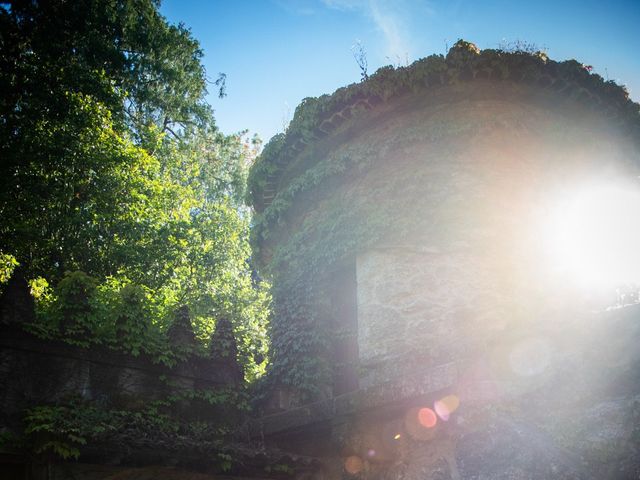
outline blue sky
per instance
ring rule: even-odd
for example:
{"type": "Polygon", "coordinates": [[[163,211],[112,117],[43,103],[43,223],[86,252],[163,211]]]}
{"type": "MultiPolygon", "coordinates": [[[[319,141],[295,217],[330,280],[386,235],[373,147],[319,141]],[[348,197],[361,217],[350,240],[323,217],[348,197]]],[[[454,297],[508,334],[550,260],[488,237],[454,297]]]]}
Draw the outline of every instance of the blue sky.
{"type": "Polygon", "coordinates": [[[204,50],[206,71],[213,80],[220,71],[227,75],[227,96],[223,99],[210,95],[219,127],[227,134],[246,129],[267,141],[271,136],[283,130],[302,98],[331,92],[340,87],[360,80],[360,70],[353,56],[352,46],[359,41],[366,52],[369,73],[386,64],[403,65],[433,53],[444,53],[459,37],[474,42],[481,48],[495,48],[505,42],[525,41],[544,49],[553,60],[574,59],[594,67],[594,71],[627,86],[634,100],[640,101],[640,0],[582,1],[454,0],[447,1],[411,0],[163,0],[161,11],[172,23],[183,22],[190,28],[204,50]]]}

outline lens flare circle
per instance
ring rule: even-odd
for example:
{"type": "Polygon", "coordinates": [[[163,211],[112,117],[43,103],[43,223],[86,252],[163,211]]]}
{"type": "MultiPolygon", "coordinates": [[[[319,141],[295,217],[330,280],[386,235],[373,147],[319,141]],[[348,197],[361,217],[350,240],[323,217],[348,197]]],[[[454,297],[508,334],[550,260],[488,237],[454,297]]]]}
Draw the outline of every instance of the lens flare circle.
{"type": "Polygon", "coordinates": [[[436,431],[437,417],[434,411],[427,407],[413,407],[406,412],[405,419],[405,429],[409,436],[416,440],[425,441],[429,441],[435,438],[436,431]]]}
{"type": "Polygon", "coordinates": [[[346,472],[352,475],[355,475],[362,471],[364,467],[364,464],[361,458],[355,455],[353,455],[346,458],[344,462],[344,468],[346,472]]]}
{"type": "Polygon", "coordinates": [[[450,417],[458,408],[460,404],[460,400],[457,396],[452,394],[444,397],[434,403],[434,409],[437,415],[444,421],[448,421],[450,417]]]}
{"type": "Polygon", "coordinates": [[[426,407],[418,409],[418,420],[421,425],[426,428],[432,428],[436,426],[437,422],[437,417],[435,412],[431,408],[426,407]]]}

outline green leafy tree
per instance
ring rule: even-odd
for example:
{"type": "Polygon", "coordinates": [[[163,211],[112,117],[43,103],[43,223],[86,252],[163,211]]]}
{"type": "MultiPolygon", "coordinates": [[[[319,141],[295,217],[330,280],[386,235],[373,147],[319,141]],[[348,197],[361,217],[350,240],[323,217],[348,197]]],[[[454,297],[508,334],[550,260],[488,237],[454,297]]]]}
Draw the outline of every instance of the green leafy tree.
{"type": "MultiPolygon", "coordinates": [[[[266,347],[265,335],[269,297],[264,287],[252,281],[248,245],[249,212],[242,204],[247,168],[257,145],[243,141],[240,135],[225,136],[216,128],[211,108],[205,101],[207,81],[199,45],[183,25],[171,25],[158,13],[158,2],[151,0],[124,0],[38,1],[17,0],[0,3],[0,156],[0,251],[20,263],[39,293],[47,282],[54,287],[43,312],[59,311],[68,299],[60,294],[79,273],[64,277],[67,271],[80,272],[97,282],[84,315],[91,334],[113,335],[120,320],[120,332],[150,336],[165,329],[177,304],[189,304],[198,337],[208,340],[219,315],[231,317],[249,377],[259,374],[266,347]],[[146,329],[118,311],[128,301],[156,327],[146,329]]],[[[130,351],[144,351],[143,346],[131,344],[130,351]]],[[[223,94],[224,78],[216,82],[223,94]]]]}

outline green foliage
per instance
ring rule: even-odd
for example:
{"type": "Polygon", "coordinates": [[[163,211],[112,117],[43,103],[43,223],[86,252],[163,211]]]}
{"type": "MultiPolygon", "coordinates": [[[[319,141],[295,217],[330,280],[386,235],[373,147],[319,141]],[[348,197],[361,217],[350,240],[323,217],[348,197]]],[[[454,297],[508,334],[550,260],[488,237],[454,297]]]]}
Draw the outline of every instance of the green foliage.
{"type": "Polygon", "coordinates": [[[179,184],[164,171],[159,160],[133,144],[121,133],[115,131],[109,112],[89,97],[71,94],[74,110],[60,122],[48,121],[37,126],[31,139],[41,150],[62,150],[61,154],[38,159],[13,174],[15,183],[5,192],[0,205],[4,218],[20,220],[2,222],[2,239],[8,251],[16,252],[16,257],[31,259],[25,263],[33,274],[56,280],[61,278],[60,271],[81,269],[91,275],[102,276],[114,275],[124,268],[144,272],[149,281],[160,281],[168,275],[158,263],[165,251],[161,244],[149,241],[150,236],[161,235],[167,228],[168,223],[188,219],[189,209],[195,202],[190,189],[179,184]]]}
{"type": "Polygon", "coordinates": [[[337,127],[330,121],[337,113],[348,112],[349,117],[358,115],[381,102],[419,91],[428,92],[444,86],[479,78],[491,78],[497,81],[522,81],[535,84],[542,76],[547,84],[553,83],[568,94],[580,94],[582,89],[587,89],[597,102],[601,101],[617,111],[622,120],[631,128],[640,126],[640,113],[636,104],[630,100],[625,88],[603,78],[575,60],[557,62],[549,60],[544,52],[538,51],[530,44],[520,42],[495,50],[480,50],[472,43],[460,39],[450,50],[446,56],[434,55],[418,60],[408,67],[395,68],[391,66],[382,67],[365,81],[338,89],[331,95],[305,99],[296,109],[294,117],[285,134],[275,135],[267,145],[249,174],[248,201],[261,212],[264,208],[262,194],[270,178],[277,179],[283,171],[303,171],[310,156],[300,154],[300,140],[304,146],[312,140],[321,138],[337,127]]]}
{"type": "Polygon", "coordinates": [[[49,284],[45,278],[41,277],[37,277],[29,281],[30,291],[36,302],[40,304],[45,304],[52,300],[52,291],[49,284]]]}
{"type": "Polygon", "coordinates": [[[151,316],[146,301],[147,299],[145,290],[141,285],[127,284],[119,290],[119,311],[116,321],[116,335],[122,338],[132,340],[131,351],[136,356],[144,346],[144,340],[148,324],[148,320],[151,316]]]}
{"type": "Polygon", "coordinates": [[[153,402],[140,409],[114,409],[76,398],[70,398],[52,405],[39,405],[28,410],[24,416],[25,430],[25,438],[19,441],[30,446],[32,451],[38,454],[50,454],[66,459],[79,457],[84,445],[114,444],[125,445],[129,448],[137,448],[138,443],[153,444],[175,451],[198,449],[214,455],[219,459],[218,466],[222,471],[228,471],[233,463],[232,452],[225,446],[228,442],[229,428],[219,423],[213,424],[206,421],[187,421],[181,420],[171,413],[173,405],[187,398],[192,399],[201,397],[211,400],[213,405],[237,400],[237,396],[223,392],[218,395],[207,391],[196,391],[184,397],[175,396],[153,402]]]}
{"type": "Polygon", "coordinates": [[[242,202],[248,167],[259,147],[259,140],[245,141],[241,135],[225,136],[216,128],[211,109],[206,102],[206,77],[199,45],[184,26],[167,24],[154,0],[131,0],[72,2],[54,0],[50,2],[15,2],[0,7],[0,86],[3,91],[0,108],[0,246],[3,280],[11,274],[12,260],[22,264],[37,302],[38,323],[28,328],[42,336],[66,340],[79,345],[102,344],[133,354],[146,353],[167,364],[175,361],[164,334],[178,305],[188,305],[203,353],[219,316],[230,317],[239,343],[239,357],[250,380],[264,372],[269,299],[268,285],[253,283],[248,238],[250,215],[242,202]]]}
{"type": "Polygon", "coordinates": [[[149,125],[154,124],[160,128],[173,127],[207,121],[210,111],[204,100],[206,77],[201,61],[203,53],[184,25],[169,25],[158,11],[158,3],[152,0],[119,0],[111,2],[70,2],[54,0],[46,2],[11,2],[10,6],[0,6],[0,17],[3,49],[0,57],[4,95],[0,109],[7,119],[6,130],[12,140],[18,140],[29,120],[49,113],[63,113],[65,105],[60,96],[65,92],[84,92],[117,114],[118,121],[126,122],[142,139],[149,125]]]}
{"type": "Polygon", "coordinates": [[[81,344],[87,345],[86,338],[88,334],[92,329],[92,321],[90,301],[94,295],[95,290],[97,286],[97,281],[87,275],[83,272],[74,272],[65,274],[64,278],[57,285],[55,291],[56,296],[59,300],[55,305],[55,316],[58,322],[59,327],[66,337],[81,344]]]}
{"type": "Polygon", "coordinates": [[[25,430],[26,435],[40,434],[43,438],[35,448],[36,453],[51,451],[64,459],[79,457],[80,453],[79,447],[86,444],[86,437],[88,433],[101,428],[96,422],[97,418],[90,418],[89,422],[82,418],[83,422],[79,425],[67,419],[68,407],[48,407],[44,406],[34,408],[27,412],[26,418],[27,426],[25,430]]]}
{"type": "Polygon", "coordinates": [[[172,380],[163,375],[159,379],[169,388],[171,393],[167,394],[164,398],[151,402],[149,408],[160,410],[185,401],[198,401],[210,406],[220,406],[229,407],[241,411],[248,411],[249,407],[247,391],[234,386],[210,388],[186,388],[178,382],[172,380]]]}
{"type": "MultiPolygon", "coordinates": [[[[269,297],[266,285],[255,289],[249,277],[238,278],[229,274],[221,280],[226,282],[223,289],[214,283],[210,288],[216,288],[218,294],[209,298],[209,304],[195,296],[194,303],[202,306],[202,312],[195,319],[195,326],[201,342],[194,350],[184,351],[168,342],[166,332],[174,318],[175,292],[171,287],[154,290],[124,278],[109,277],[101,283],[82,272],[68,272],[52,292],[45,279],[35,279],[31,283],[36,303],[37,323],[25,326],[33,333],[43,338],[54,339],[81,346],[101,345],[136,356],[142,353],[150,357],[156,362],[171,366],[186,355],[208,356],[206,347],[215,328],[216,320],[213,310],[206,310],[212,305],[219,305],[220,314],[233,319],[233,334],[239,347],[238,357],[248,381],[253,381],[264,373],[269,344],[266,340],[268,323],[269,297]]],[[[204,280],[200,288],[206,288],[208,284],[204,280]]]]}
{"type": "Polygon", "coordinates": [[[17,261],[13,255],[2,253],[0,250],[0,285],[7,283],[16,267],[19,265],[17,261]]]}
{"type": "Polygon", "coordinates": [[[50,451],[63,458],[78,458],[80,454],[80,448],[89,441],[95,441],[126,429],[139,429],[146,431],[175,432],[178,427],[169,416],[160,414],[152,409],[142,411],[114,410],[107,410],[94,405],[73,400],[66,404],[50,406],[40,406],[30,409],[25,416],[26,427],[24,432],[34,440],[34,452],[39,453],[50,451]]]}

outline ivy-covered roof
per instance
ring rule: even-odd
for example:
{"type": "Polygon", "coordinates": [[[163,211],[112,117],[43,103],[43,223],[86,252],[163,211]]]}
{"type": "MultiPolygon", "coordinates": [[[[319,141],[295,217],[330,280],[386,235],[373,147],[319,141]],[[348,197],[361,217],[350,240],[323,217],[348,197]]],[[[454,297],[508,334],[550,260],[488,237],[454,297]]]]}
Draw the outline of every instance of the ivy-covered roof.
{"type": "Polygon", "coordinates": [[[640,137],[640,105],[630,100],[626,88],[591,72],[591,68],[573,60],[558,62],[550,60],[541,52],[506,51],[490,49],[480,50],[473,44],[460,39],[445,55],[434,55],[418,60],[408,67],[382,67],[365,81],[338,89],[333,94],[304,99],[298,107],[286,132],[273,136],[251,170],[249,178],[249,201],[259,214],[269,206],[280,190],[282,174],[307,146],[328,135],[345,122],[389,101],[409,94],[429,91],[449,85],[483,79],[528,84],[551,90],[597,109],[622,126],[625,132],[640,137]]]}

